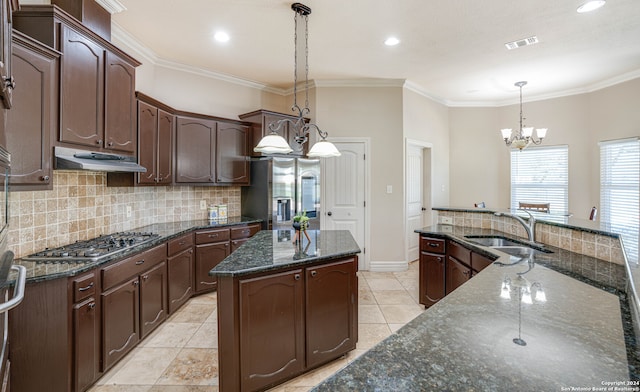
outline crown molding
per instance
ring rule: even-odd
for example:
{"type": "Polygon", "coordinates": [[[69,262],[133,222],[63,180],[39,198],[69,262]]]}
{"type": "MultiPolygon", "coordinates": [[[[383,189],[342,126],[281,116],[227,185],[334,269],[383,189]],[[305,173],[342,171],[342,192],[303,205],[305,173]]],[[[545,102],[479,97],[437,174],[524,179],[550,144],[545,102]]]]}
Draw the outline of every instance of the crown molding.
{"type": "Polygon", "coordinates": [[[96,2],[111,14],[119,13],[125,11],[127,8],[121,3],[117,0],[95,0],[96,2]]]}

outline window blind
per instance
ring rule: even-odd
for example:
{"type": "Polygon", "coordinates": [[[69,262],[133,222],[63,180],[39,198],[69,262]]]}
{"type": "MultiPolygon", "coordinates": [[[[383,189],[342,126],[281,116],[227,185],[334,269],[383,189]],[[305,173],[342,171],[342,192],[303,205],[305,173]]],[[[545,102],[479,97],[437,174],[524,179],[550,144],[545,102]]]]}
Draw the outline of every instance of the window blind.
{"type": "Polygon", "coordinates": [[[600,202],[601,222],[609,223],[612,231],[622,235],[625,249],[629,261],[638,263],[638,253],[640,214],[640,142],[637,138],[600,142],[600,202]]]}
{"type": "Polygon", "coordinates": [[[538,203],[550,203],[550,213],[566,214],[568,210],[568,145],[560,146],[530,147],[521,151],[515,149],[511,150],[511,208],[516,210],[519,206],[519,202],[538,203]]]}

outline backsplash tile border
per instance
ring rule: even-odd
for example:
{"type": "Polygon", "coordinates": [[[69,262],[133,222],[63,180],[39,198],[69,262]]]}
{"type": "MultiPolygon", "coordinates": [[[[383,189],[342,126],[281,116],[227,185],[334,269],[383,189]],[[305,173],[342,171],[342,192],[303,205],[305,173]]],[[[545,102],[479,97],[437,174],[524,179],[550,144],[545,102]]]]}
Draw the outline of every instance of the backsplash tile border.
{"type": "MultiPolygon", "coordinates": [[[[575,253],[586,255],[617,264],[624,265],[625,259],[621,241],[608,236],[545,224],[539,221],[536,225],[536,238],[538,242],[549,245],[569,250],[575,253]]],[[[451,217],[455,226],[462,226],[497,230],[517,237],[528,238],[523,226],[512,218],[490,214],[458,211],[446,211],[438,210],[438,217],[451,217]]]]}
{"type": "Polygon", "coordinates": [[[206,200],[208,204],[228,204],[228,216],[240,216],[241,189],[237,186],[213,186],[209,187],[181,186],[146,187],[106,187],[106,173],[87,171],[55,170],[53,177],[53,189],[48,191],[23,191],[10,193],[9,204],[10,223],[8,235],[10,248],[18,258],[46,248],[52,248],[72,243],[76,241],[94,238],[100,235],[129,230],[155,223],[203,219],[207,218],[207,210],[200,210],[200,200],[206,200]],[[126,206],[132,206],[132,217],[126,218],[126,206]]]}

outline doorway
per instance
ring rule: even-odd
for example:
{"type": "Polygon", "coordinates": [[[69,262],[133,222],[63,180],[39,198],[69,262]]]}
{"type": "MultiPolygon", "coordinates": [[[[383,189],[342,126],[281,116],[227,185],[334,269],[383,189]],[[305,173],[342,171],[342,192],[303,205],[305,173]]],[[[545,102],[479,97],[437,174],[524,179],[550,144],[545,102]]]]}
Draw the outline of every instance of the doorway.
{"type": "Polygon", "coordinates": [[[366,204],[369,193],[369,173],[368,162],[364,159],[368,156],[369,140],[365,138],[332,138],[332,142],[342,154],[341,156],[322,160],[323,202],[323,211],[321,219],[321,228],[328,230],[349,230],[363,252],[359,254],[359,270],[369,270],[369,257],[366,251],[370,235],[367,223],[370,219],[366,204]]]}
{"type": "Polygon", "coordinates": [[[407,245],[405,255],[407,262],[413,261],[419,259],[419,236],[415,230],[432,224],[431,213],[432,202],[431,193],[431,159],[432,145],[428,143],[406,139],[405,166],[405,202],[406,219],[405,244],[407,245]]]}

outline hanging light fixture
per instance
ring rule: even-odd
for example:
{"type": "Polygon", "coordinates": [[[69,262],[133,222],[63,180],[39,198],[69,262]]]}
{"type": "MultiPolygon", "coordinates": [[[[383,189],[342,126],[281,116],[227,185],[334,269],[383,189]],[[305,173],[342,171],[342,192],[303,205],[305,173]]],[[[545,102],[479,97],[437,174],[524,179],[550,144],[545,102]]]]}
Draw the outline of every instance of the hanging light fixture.
{"type": "Polygon", "coordinates": [[[321,139],[312,146],[307,155],[310,157],[332,157],[342,155],[332,143],[326,140],[328,133],[322,130],[315,124],[306,121],[304,117],[310,113],[309,105],[308,58],[308,15],[312,12],[309,7],[300,3],[295,3],[290,6],[294,12],[294,24],[295,28],[294,39],[295,51],[294,68],[294,86],[293,84],[294,103],[292,107],[292,111],[296,112],[297,117],[295,120],[289,119],[282,119],[269,124],[270,133],[261,139],[253,151],[269,154],[279,153],[282,154],[287,154],[293,151],[293,150],[286,140],[280,135],[285,126],[289,123],[289,132],[295,132],[294,141],[301,146],[305,143],[309,141],[309,134],[315,130],[321,139]],[[303,109],[297,104],[298,60],[298,19],[303,19],[305,32],[304,50],[305,62],[305,103],[303,109]]]}
{"type": "Polygon", "coordinates": [[[547,128],[540,128],[536,129],[536,136],[533,135],[534,127],[525,127],[523,124],[524,119],[522,108],[522,87],[526,85],[527,81],[520,81],[513,84],[520,88],[520,126],[518,130],[512,131],[512,129],[502,129],[501,132],[503,138],[507,146],[512,146],[521,150],[527,147],[531,143],[539,145],[547,134],[547,128]]]}

